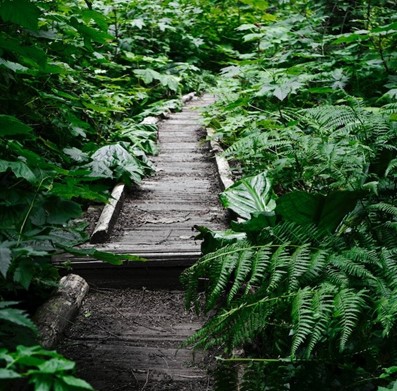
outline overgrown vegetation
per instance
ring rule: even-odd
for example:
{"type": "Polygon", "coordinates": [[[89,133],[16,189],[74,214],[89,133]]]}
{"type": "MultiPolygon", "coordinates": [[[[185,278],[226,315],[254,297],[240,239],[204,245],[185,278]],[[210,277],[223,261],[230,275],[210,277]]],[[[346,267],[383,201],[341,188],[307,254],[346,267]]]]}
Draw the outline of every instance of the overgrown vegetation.
{"type": "Polygon", "coordinates": [[[215,136],[225,147],[224,155],[232,161],[236,177],[242,179],[222,194],[220,201],[238,217],[227,232],[213,232],[204,227],[198,227],[206,255],[182,275],[187,291],[187,305],[195,304],[197,309],[216,314],[189,341],[193,346],[217,349],[220,363],[217,390],[342,390],[370,390],[379,387],[394,387],[396,326],[396,193],[396,46],[397,34],[396,7],[393,2],[296,1],[286,2],[264,12],[273,12],[266,20],[260,19],[239,25],[237,30],[243,33],[244,50],[235,51],[235,60],[223,69],[216,91],[218,102],[207,111],[207,123],[215,129],[215,136]],[[204,308],[200,308],[198,282],[207,279],[204,308]]]}
{"type": "MultiPolygon", "coordinates": [[[[199,48],[202,44],[201,36],[190,33],[191,24],[201,16],[189,2],[168,2],[164,4],[148,1],[89,1],[67,0],[54,2],[30,0],[0,0],[0,140],[3,147],[0,158],[0,300],[22,301],[21,306],[31,311],[58,283],[58,270],[50,263],[54,252],[64,251],[75,252],[73,247],[87,240],[84,224],[78,222],[82,212],[90,202],[106,203],[112,185],[120,181],[132,186],[154,170],[146,155],[156,154],[156,128],[139,123],[145,116],[158,114],[168,109],[179,109],[181,95],[186,92],[202,90],[211,76],[197,67],[202,61],[199,48]]],[[[39,390],[81,389],[83,383],[65,380],[72,368],[66,361],[51,372],[41,366],[41,360],[52,357],[60,361],[57,355],[32,348],[30,361],[23,358],[29,349],[16,346],[25,343],[20,332],[2,323],[0,329],[6,328],[14,336],[12,345],[6,346],[2,338],[1,365],[7,365],[1,372],[0,381],[26,375],[39,390]],[[62,381],[56,377],[60,374],[67,376],[62,381]]],[[[91,249],[89,255],[116,264],[138,257],[103,253],[91,249]]]]}
{"type": "MultiPolygon", "coordinates": [[[[40,300],[57,285],[58,273],[49,260],[56,251],[69,251],[86,240],[85,226],[76,221],[89,202],[106,202],[110,187],[119,180],[131,186],[153,170],[147,156],[156,153],[156,128],[139,123],[146,116],[178,108],[181,93],[204,90],[218,71],[217,102],[205,115],[232,164],[238,182],[221,196],[222,203],[239,217],[227,232],[214,232],[199,226],[205,256],[184,274],[188,303],[216,314],[189,342],[196,346],[216,349],[219,356],[217,390],[381,389],[395,387],[396,357],[396,200],[397,36],[396,3],[390,0],[346,1],[324,0],[264,1],[260,0],[80,1],[0,0],[0,139],[3,146],[0,159],[0,291],[1,309],[0,379],[15,382],[25,377],[38,390],[90,390],[90,386],[73,377],[73,363],[34,345],[34,327],[26,315],[14,307],[14,300],[40,300]],[[204,308],[200,307],[198,287],[200,279],[208,279],[204,308]]],[[[124,257],[92,251],[91,255],[112,263],[121,263],[124,257]]]]}

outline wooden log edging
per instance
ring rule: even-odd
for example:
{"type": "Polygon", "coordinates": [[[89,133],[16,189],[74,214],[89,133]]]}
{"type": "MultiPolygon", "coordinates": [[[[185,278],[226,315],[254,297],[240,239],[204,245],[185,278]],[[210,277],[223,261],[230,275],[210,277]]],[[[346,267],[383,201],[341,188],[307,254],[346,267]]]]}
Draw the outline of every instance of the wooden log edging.
{"type": "Polygon", "coordinates": [[[231,186],[234,182],[232,173],[228,162],[222,155],[223,149],[217,140],[214,139],[214,130],[210,128],[206,129],[210,144],[211,150],[214,154],[220,183],[222,190],[224,190],[231,186]]]}
{"type": "Polygon", "coordinates": [[[117,184],[112,191],[110,199],[103,209],[95,228],[90,238],[90,243],[94,244],[97,243],[102,243],[106,241],[109,237],[109,236],[118,216],[125,197],[125,184],[117,184]]]}
{"type": "Polygon", "coordinates": [[[89,289],[87,282],[80,276],[73,274],[69,274],[61,279],[57,292],[39,308],[33,318],[37,326],[39,333],[39,340],[41,345],[47,349],[53,349],[56,345],[65,329],[70,325],[74,317],[77,313],[85,296],[89,289]]]}
{"type": "MultiPolygon", "coordinates": [[[[90,243],[93,244],[103,243],[108,240],[123,204],[126,189],[124,184],[117,184],[113,189],[109,201],[104,207],[93,232],[90,238],[90,243]]],[[[139,124],[148,125],[156,125],[160,122],[162,118],[167,117],[168,113],[163,113],[158,116],[149,116],[143,119],[139,124]]],[[[181,100],[184,105],[195,97],[195,91],[182,96],[181,100]]]]}

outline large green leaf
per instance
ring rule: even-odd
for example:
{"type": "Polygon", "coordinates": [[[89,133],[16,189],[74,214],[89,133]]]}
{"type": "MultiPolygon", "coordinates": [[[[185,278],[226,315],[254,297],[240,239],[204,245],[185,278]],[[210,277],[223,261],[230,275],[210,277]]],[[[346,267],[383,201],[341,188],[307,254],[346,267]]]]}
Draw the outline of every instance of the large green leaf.
{"type": "Polygon", "coordinates": [[[22,376],[16,372],[12,370],[3,368],[0,368],[0,380],[10,379],[14,379],[21,378],[22,376]]]}
{"type": "Polygon", "coordinates": [[[11,162],[3,160],[0,160],[0,172],[5,172],[9,169],[12,171],[17,178],[23,178],[32,183],[36,182],[37,178],[28,166],[28,165],[21,161],[15,162],[11,162]]]}
{"type": "Polygon", "coordinates": [[[32,128],[19,120],[16,117],[7,115],[0,115],[0,137],[21,136],[19,135],[29,136],[30,138],[32,132],[32,128]]]}
{"type": "Polygon", "coordinates": [[[277,204],[276,212],[285,219],[302,225],[309,224],[314,224],[320,228],[330,231],[334,231],[348,213],[354,209],[360,197],[360,193],[351,191],[335,191],[326,196],[319,194],[313,194],[301,191],[296,191],[284,195],[278,199],[277,204]]]}
{"type": "Polygon", "coordinates": [[[40,14],[40,10],[31,1],[27,0],[0,0],[0,17],[3,21],[8,22],[12,22],[18,24],[23,27],[34,30],[38,30],[38,21],[40,14]]]}
{"type": "Polygon", "coordinates": [[[133,182],[139,183],[144,174],[141,165],[140,161],[127,151],[124,147],[119,144],[112,144],[114,145],[109,145],[99,148],[91,157],[93,161],[84,167],[92,171],[91,175],[95,177],[115,178],[129,184],[133,182]]]}
{"type": "Polygon", "coordinates": [[[255,176],[243,178],[227,189],[221,194],[220,198],[223,206],[232,210],[245,219],[249,219],[251,215],[256,212],[271,212],[275,209],[276,205],[273,194],[270,181],[267,176],[267,172],[263,172],[255,176]]]}
{"type": "Polygon", "coordinates": [[[44,206],[48,214],[47,218],[47,222],[51,224],[58,224],[62,225],[68,222],[70,219],[80,217],[81,213],[82,213],[80,205],[75,202],[68,200],[63,200],[56,197],[50,197],[46,202],[44,206]]]}
{"type": "Polygon", "coordinates": [[[89,390],[94,390],[90,384],[89,384],[85,381],[81,379],[77,378],[73,376],[62,376],[62,380],[69,386],[74,388],[75,387],[80,389],[89,390]]]}
{"type": "Polygon", "coordinates": [[[113,40],[115,38],[114,37],[106,32],[90,27],[85,24],[80,22],[74,17],[73,16],[70,20],[70,25],[74,27],[83,37],[90,39],[95,42],[99,43],[104,44],[113,40]]]}
{"type": "Polygon", "coordinates": [[[207,254],[215,251],[225,246],[246,238],[246,233],[236,232],[232,230],[220,231],[215,231],[208,228],[204,226],[199,226],[195,225],[193,228],[200,232],[195,238],[203,241],[201,245],[201,250],[203,254],[207,254]]]}

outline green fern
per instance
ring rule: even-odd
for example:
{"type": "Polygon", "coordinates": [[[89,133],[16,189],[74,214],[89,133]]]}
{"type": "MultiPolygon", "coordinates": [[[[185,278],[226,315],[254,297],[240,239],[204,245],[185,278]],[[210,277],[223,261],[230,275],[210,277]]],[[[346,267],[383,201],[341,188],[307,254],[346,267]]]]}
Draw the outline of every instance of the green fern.
{"type": "Polygon", "coordinates": [[[353,289],[345,288],[338,292],[334,299],[335,303],[335,309],[334,316],[337,320],[341,330],[340,345],[340,350],[343,351],[349,338],[353,331],[357,323],[360,313],[366,305],[365,298],[368,292],[366,290],[354,291],[353,289]]]}

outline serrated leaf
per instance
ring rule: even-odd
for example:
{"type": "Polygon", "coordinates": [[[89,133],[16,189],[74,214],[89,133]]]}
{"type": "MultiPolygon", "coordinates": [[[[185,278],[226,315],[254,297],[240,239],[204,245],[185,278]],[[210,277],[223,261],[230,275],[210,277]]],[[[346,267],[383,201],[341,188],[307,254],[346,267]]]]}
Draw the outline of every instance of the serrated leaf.
{"type": "Polygon", "coordinates": [[[89,160],[89,155],[86,153],[75,147],[71,147],[73,148],[64,148],[63,151],[66,154],[70,157],[75,161],[81,163],[89,160]]]}
{"type": "Polygon", "coordinates": [[[125,183],[130,184],[133,182],[138,183],[144,174],[143,170],[142,170],[140,161],[119,144],[112,144],[114,145],[109,145],[99,148],[91,157],[93,161],[85,166],[84,168],[92,169],[92,177],[96,174],[101,174],[101,171],[107,173],[106,177],[113,177],[124,182],[125,183]]]}
{"type": "Polygon", "coordinates": [[[11,254],[12,254],[10,249],[6,247],[0,247],[0,273],[4,276],[2,277],[6,278],[7,272],[11,264],[12,257],[11,254]]]}
{"type": "Polygon", "coordinates": [[[149,68],[145,68],[147,69],[140,69],[134,70],[134,74],[146,84],[149,84],[153,82],[153,80],[160,80],[161,78],[161,74],[154,70],[149,68]]]}
{"type": "Polygon", "coordinates": [[[54,374],[58,372],[69,371],[74,369],[76,364],[72,361],[66,359],[60,358],[54,358],[46,361],[39,366],[39,368],[40,372],[48,374],[54,374]]]}
{"type": "Polygon", "coordinates": [[[33,262],[30,260],[23,260],[15,270],[13,277],[14,282],[21,285],[24,289],[28,290],[31,283],[36,271],[33,262]]]}
{"type": "Polygon", "coordinates": [[[33,331],[36,331],[36,327],[35,325],[22,310],[11,308],[3,308],[1,309],[0,310],[0,319],[7,321],[16,325],[21,326],[28,328],[33,331]]]}

